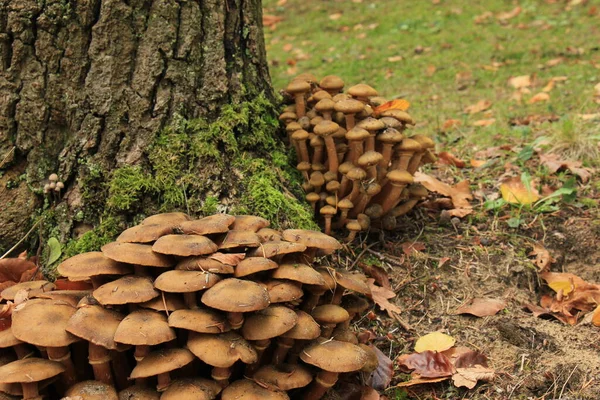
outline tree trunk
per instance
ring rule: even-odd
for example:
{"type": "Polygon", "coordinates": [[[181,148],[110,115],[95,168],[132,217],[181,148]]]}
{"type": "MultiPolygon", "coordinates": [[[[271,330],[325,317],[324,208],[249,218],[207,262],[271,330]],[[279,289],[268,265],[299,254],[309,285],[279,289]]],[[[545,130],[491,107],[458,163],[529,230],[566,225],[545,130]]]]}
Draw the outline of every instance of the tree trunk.
{"type": "Polygon", "coordinates": [[[310,224],[310,215],[284,187],[299,195],[293,171],[288,168],[285,150],[279,140],[274,93],[271,88],[264,47],[261,0],[0,0],[0,233],[0,249],[6,249],[20,239],[36,217],[41,219],[41,240],[56,236],[72,253],[98,247],[126,225],[156,211],[183,210],[199,216],[217,211],[259,213],[280,224],[290,220],[289,212],[296,212],[294,224],[310,224]],[[66,189],[44,195],[42,190],[51,173],[57,173],[66,189]]]}

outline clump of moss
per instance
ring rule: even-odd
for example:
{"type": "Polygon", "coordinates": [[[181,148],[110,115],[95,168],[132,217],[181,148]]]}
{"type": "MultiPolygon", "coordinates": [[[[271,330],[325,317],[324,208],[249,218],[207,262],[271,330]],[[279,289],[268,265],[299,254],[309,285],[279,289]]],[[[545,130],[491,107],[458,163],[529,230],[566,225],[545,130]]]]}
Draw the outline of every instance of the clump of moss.
{"type": "Polygon", "coordinates": [[[108,243],[113,240],[123,229],[122,221],[113,217],[109,217],[102,220],[102,221],[98,226],[91,230],[84,233],[80,238],[68,240],[63,252],[64,257],[67,258],[81,253],[99,250],[103,245],[108,243]]]}

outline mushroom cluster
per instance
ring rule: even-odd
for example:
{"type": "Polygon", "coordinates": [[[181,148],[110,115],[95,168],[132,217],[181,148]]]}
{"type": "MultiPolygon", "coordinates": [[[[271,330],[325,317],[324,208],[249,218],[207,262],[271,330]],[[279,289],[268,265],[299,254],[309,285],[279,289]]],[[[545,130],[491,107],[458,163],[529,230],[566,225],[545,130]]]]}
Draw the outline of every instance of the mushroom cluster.
{"type": "Polygon", "coordinates": [[[377,365],[376,356],[369,347],[359,344],[350,326],[351,320],[368,308],[369,302],[362,296],[371,294],[364,275],[322,266],[313,266],[315,258],[332,253],[341,246],[337,240],[320,232],[290,229],[281,231],[268,228],[268,221],[259,217],[220,214],[194,220],[181,212],[149,216],[138,225],[124,231],[115,241],[102,247],[101,252],[88,252],[67,259],[58,266],[58,272],[69,280],[86,282],[90,290],[57,290],[54,284],[44,280],[17,284],[0,293],[3,301],[14,301],[11,328],[0,332],[0,392],[26,399],[52,398],[109,399],[320,399],[343,373],[350,378],[359,371],[373,372],[377,365]]]}
{"type": "Polygon", "coordinates": [[[398,217],[407,213],[422,199],[427,196],[427,190],[421,185],[413,183],[413,175],[421,165],[435,161],[434,143],[429,137],[419,134],[408,136],[405,130],[414,124],[414,119],[404,110],[392,106],[369,85],[361,84],[350,87],[343,93],[344,81],[336,76],[327,76],[319,81],[311,74],[301,74],[292,80],[285,90],[290,103],[279,117],[297,154],[297,168],[304,176],[303,187],[306,193],[306,199],[323,221],[325,234],[330,234],[333,229],[346,228],[349,232],[347,240],[352,241],[358,231],[373,227],[390,230],[396,227],[398,217]]]}

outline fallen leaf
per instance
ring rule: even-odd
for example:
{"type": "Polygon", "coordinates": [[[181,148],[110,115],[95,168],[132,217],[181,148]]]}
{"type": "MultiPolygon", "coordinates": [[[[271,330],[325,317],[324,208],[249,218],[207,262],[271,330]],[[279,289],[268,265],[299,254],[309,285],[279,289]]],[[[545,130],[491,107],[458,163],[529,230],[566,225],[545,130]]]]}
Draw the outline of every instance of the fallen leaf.
{"type": "Polygon", "coordinates": [[[541,93],[538,93],[531,98],[529,99],[528,103],[531,104],[537,103],[540,102],[545,102],[550,100],[550,96],[548,93],[544,92],[539,92],[541,93]]]}
{"type": "Polygon", "coordinates": [[[20,258],[5,258],[0,260],[0,282],[7,281],[20,282],[21,275],[28,270],[34,270],[38,267],[34,263],[28,260],[20,258]]]}
{"type": "Polygon", "coordinates": [[[473,211],[470,202],[473,198],[468,181],[462,181],[453,186],[444,183],[431,176],[418,171],[414,175],[414,181],[420,183],[429,190],[451,198],[455,209],[449,211],[451,216],[463,217],[469,214],[473,211]]]}
{"type": "Polygon", "coordinates": [[[553,312],[547,308],[534,305],[535,304],[525,303],[524,308],[532,313],[534,317],[538,318],[538,317],[542,318],[547,317],[554,318],[566,324],[575,325],[577,322],[577,318],[573,316],[567,316],[559,314],[560,313],[553,312]]]}
{"type": "Polygon", "coordinates": [[[533,243],[533,250],[527,255],[531,256],[535,256],[534,264],[539,268],[539,272],[549,271],[550,265],[555,262],[554,258],[550,254],[548,250],[545,247],[538,243],[533,243]]]}
{"type": "Polygon", "coordinates": [[[473,366],[475,367],[463,368],[457,368],[456,373],[452,378],[453,382],[456,387],[466,387],[469,389],[473,389],[476,385],[479,380],[484,381],[490,381],[494,378],[495,372],[494,370],[481,366],[473,366]]]}
{"type": "Polygon", "coordinates": [[[272,27],[278,23],[279,22],[283,20],[283,17],[273,15],[263,14],[263,26],[268,27],[272,27]]]}
{"type": "Polygon", "coordinates": [[[377,400],[382,399],[380,395],[374,388],[370,387],[364,387],[361,395],[360,400],[377,400]]]}
{"type": "Polygon", "coordinates": [[[374,279],[370,278],[367,281],[367,282],[371,290],[371,298],[379,307],[383,311],[387,311],[390,316],[394,313],[400,314],[401,310],[398,306],[389,302],[389,299],[393,298],[397,295],[392,290],[382,287],[378,286],[374,284],[374,279]]]}
{"type": "Polygon", "coordinates": [[[597,83],[594,87],[595,94],[593,95],[597,96],[600,96],[600,83],[597,83]]]}
{"type": "Polygon", "coordinates": [[[477,24],[481,24],[486,23],[493,17],[493,13],[489,11],[487,11],[482,14],[475,17],[474,19],[474,23],[477,24]]]}
{"type": "Polygon", "coordinates": [[[517,89],[529,87],[531,86],[531,76],[529,75],[524,75],[522,76],[512,77],[508,80],[508,84],[514,88],[517,89]]]}
{"type": "Polygon", "coordinates": [[[457,308],[455,312],[457,314],[470,314],[479,317],[491,316],[496,314],[500,311],[506,307],[506,301],[498,299],[486,298],[475,298],[457,308]]]}
{"type": "Polygon", "coordinates": [[[473,159],[470,160],[470,165],[474,168],[478,168],[484,165],[488,161],[483,160],[473,159]]]}
{"type": "Polygon", "coordinates": [[[341,18],[343,14],[339,12],[331,14],[329,16],[330,21],[331,20],[337,20],[341,18]]]}
{"type": "Polygon", "coordinates": [[[555,173],[560,170],[568,170],[577,176],[585,183],[591,178],[593,170],[589,168],[583,167],[581,161],[562,160],[557,154],[549,153],[551,154],[541,154],[539,155],[541,163],[547,167],[550,173],[555,173]]]}
{"type": "Polygon", "coordinates": [[[490,108],[492,104],[491,101],[485,100],[481,100],[476,103],[472,105],[465,107],[464,112],[468,114],[473,114],[486,110],[490,108]]]}
{"type": "Polygon", "coordinates": [[[378,106],[373,109],[373,113],[374,117],[377,117],[384,111],[392,109],[398,109],[404,111],[408,110],[410,104],[407,100],[403,99],[396,99],[385,103],[378,106]]]}
{"type": "Polygon", "coordinates": [[[399,387],[407,387],[421,384],[442,382],[449,379],[450,377],[449,376],[436,378],[427,378],[421,377],[417,375],[418,376],[411,376],[411,380],[404,382],[394,386],[394,388],[399,387]]]}
{"type": "Polygon", "coordinates": [[[484,119],[475,121],[471,124],[474,126],[481,127],[486,127],[491,125],[495,123],[496,119],[495,118],[491,118],[489,119],[484,119]]]}
{"type": "Polygon", "coordinates": [[[456,346],[442,352],[450,361],[455,367],[460,368],[464,368],[471,367],[476,365],[480,365],[486,367],[488,366],[487,361],[487,357],[479,351],[473,350],[467,347],[463,346],[456,346]]]}
{"type": "Polygon", "coordinates": [[[378,362],[378,366],[375,370],[371,375],[371,384],[374,389],[379,390],[385,390],[390,384],[394,373],[394,369],[392,360],[378,348],[372,345],[370,346],[377,356],[378,362]]]}
{"type": "Polygon", "coordinates": [[[397,359],[397,363],[401,371],[408,373],[413,371],[421,377],[428,378],[438,378],[452,375],[455,371],[454,367],[446,356],[441,353],[434,351],[427,350],[420,353],[415,353],[402,355],[397,359]]]}
{"type": "Polygon", "coordinates": [[[388,274],[384,269],[376,265],[372,264],[368,264],[363,262],[359,262],[358,264],[365,273],[366,274],[371,277],[374,278],[377,283],[384,288],[391,289],[391,286],[388,274]]]}
{"type": "Polygon", "coordinates": [[[553,67],[563,62],[565,60],[561,57],[553,59],[547,61],[545,65],[548,67],[553,67]]]}
{"type": "Polygon", "coordinates": [[[437,69],[434,65],[428,65],[425,72],[426,76],[433,76],[435,73],[437,69]]]}
{"type": "Polygon", "coordinates": [[[517,7],[510,11],[497,14],[496,18],[499,20],[506,21],[510,19],[514,18],[520,14],[522,10],[521,6],[517,6],[517,7]]]}
{"type": "Polygon", "coordinates": [[[514,204],[529,205],[540,199],[539,194],[535,188],[527,188],[520,177],[513,177],[504,181],[500,186],[500,190],[502,197],[507,203],[514,204]]]}
{"type": "Polygon", "coordinates": [[[591,323],[596,326],[600,326],[600,305],[598,306],[597,306],[593,313],[591,323]]]}
{"type": "Polygon", "coordinates": [[[591,289],[590,284],[585,281],[579,277],[573,274],[569,273],[563,273],[551,272],[547,271],[539,274],[540,278],[546,281],[549,287],[553,289],[555,292],[559,292],[561,289],[563,295],[567,295],[573,291],[577,289],[591,289]]]}
{"type": "Polygon", "coordinates": [[[389,62],[398,62],[403,60],[403,56],[398,55],[400,56],[396,56],[388,57],[387,60],[389,62]]]}
{"type": "Polygon", "coordinates": [[[449,165],[454,166],[460,168],[464,168],[466,165],[466,163],[454,155],[448,152],[441,152],[437,154],[438,158],[438,163],[446,165],[449,165]]]}
{"type": "Polygon", "coordinates": [[[453,128],[458,127],[462,125],[462,121],[461,121],[457,119],[449,119],[445,121],[442,127],[442,131],[447,131],[453,128]]]}
{"type": "Polygon", "coordinates": [[[443,333],[439,332],[432,332],[421,337],[416,341],[414,350],[418,353],[421,353],[425,351],[432,351],[441,352],[450,348],[454,345],[456,340],[452,337],[443,333]]]}
{"type": "Polygon", "coordinates": [[[420,242],[405,242],[401,244],[401,245],[403,252],[408,256],[409,256],[417,252],[422,251],[426,248],[424,244],[420,242]]]}
{"type": "Polygon", "coordinates": [[[232,266],[236,266],[246,257],[246,253],[224,253],[219,252],[212,254],[209,258],[216,260],[224,264],[232,266]]]}
{"type": "Polygon", "coordinates": [[[289,43],[288,43],[284,45],[282,49],[286,52],[290,52],[293,48],[293,44],[289,43]]]}

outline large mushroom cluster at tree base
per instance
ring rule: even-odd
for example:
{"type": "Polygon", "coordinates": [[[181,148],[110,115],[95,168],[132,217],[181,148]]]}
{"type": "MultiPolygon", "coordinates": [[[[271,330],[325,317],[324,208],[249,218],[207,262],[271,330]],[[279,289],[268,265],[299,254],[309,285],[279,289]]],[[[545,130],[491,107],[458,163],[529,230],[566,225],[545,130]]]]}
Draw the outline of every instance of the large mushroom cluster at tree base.
{"type": "Polygon", "coordinates": [[[291,229],[280,231],[268,228],[268,221],[259,217],[218,214],[194,221],[182,212],[153,215],[121,234],[116,241],[105,245],[100,252],[84,253],[62,261],[57,272],[72,281],[88,281],[90,290],[56,290],[53,284],[43,281],[18,284],[0,293],[3,300],[15,301],[10,328],[0,333],[0,393],[25,399],[57,398],[88,399],[320,399],[343,373],[350,380],[360,371],[372,372],[370,349],[359,346],[349,322],[370,306],[363,296],[371,294],[364,275],[313,264],[317,258],[332,253],[341,246],[337,240],[320,232],[291,229]]]}
{"type": "Polygon", "coordinates": [[[344,92],[344,82],[337,76],[327,76],[320,80],[311,74],[301,74],[291,81],[285,91],[290,102],[278,119],[285,125],[289,141],[296,151],[299,171],[303,174],[306,199],[323,222],[325,233],[330,234],[332,230],[346,228],[348,232],[347,241],[353,240],[357,232],[372,227],[389,230],[397,226],[397,218],[407,213],[422,199],[427,196],[427,190],[421,185],[413,183],[413,175],[421,165],[435,161],[433,150],[434,142],[428,137],[420,134],[408,135],[406,131],[416,122],[405,110],[386,106],[387,100],[379,96],[376,90],[365,84],[352,85],[344,92]]]}

